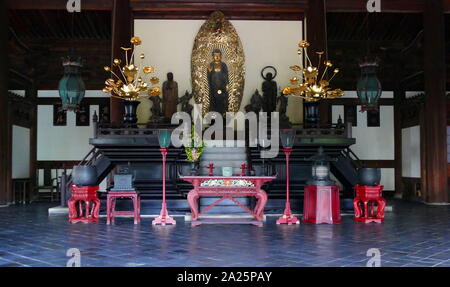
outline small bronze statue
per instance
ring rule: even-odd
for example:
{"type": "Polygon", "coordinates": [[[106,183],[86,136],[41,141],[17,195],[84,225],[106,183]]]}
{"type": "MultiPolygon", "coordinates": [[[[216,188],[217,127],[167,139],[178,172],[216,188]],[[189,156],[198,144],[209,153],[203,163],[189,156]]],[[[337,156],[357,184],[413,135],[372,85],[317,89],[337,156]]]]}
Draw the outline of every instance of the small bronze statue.
{"type": "Polygon", "coordinates": [[[151,96],[149,98],[152,103],[152,106],[150,110],[152,114],[149,120],[152,122],[159,122],[161,121],[163,117],[162,118],[161,102],[161,98],[158,96],[151,96]]]}
{"type": "Polygon", "coordinates": [[[290,122],[289,118],[286,114],[287,112],[288,100],[288,96],[283,94],[282,91],[277,99],[277,104],[280,103],[279,108],[280,129],[281,128],[291,128],[292,126],[292,124],[290,122]]]}
{"type": "Polygon", "coordinates": [[[182,111],[188,113],[192,118],[192,113],[193,107],[189,102],[193,96],[193,93],[188,93],[187,89],[185,93],[182,97],[181,96],[178,100],[178,104],[181,104],[181,109],[182,111]]]}
{"type": "Polygon", "coordinates": [[[263,101],[263,111],[268,113],[268,116],[270,116],[270,113],[276,110],[277,94],[277,84],[274,80],[277,74],[277,70],[272,66],[267,66],[261,70],[261,75],[265,81],[262,83],[263,101]],[[264,71],[269,68],[273,69],[274,73],[273,75],[270,71],[264,75],[264,71]]]}
{"type": "Polygon", "coordinates": [[[178,86],[177,82],[173,80],[173,73],[169,72],[168,74],[167,72],[167,80],[163,83],[162,88],[162,96],[163,112],[163,116],[170,121],[172,117],[173,114],[177,112],[178,96],[178,86]]]}
{"type": "Polygon", "coordinates": [[[345,128],[345,126],[342,120],[341,115],[339,115],[339,117],[337,121],[336,127],[337,129],[341,129],[345,128]]]}
{"type": "Polygon", "coordinates": [[[245,105],[245,111],[248,112],[254,112],[258,115],[261,110],[263,105],[263,101],[262,97],[257,89],[256,90],[255,92],[252,96],[250,100],[250,105],[249,103],[246,107],[245,105]]]}

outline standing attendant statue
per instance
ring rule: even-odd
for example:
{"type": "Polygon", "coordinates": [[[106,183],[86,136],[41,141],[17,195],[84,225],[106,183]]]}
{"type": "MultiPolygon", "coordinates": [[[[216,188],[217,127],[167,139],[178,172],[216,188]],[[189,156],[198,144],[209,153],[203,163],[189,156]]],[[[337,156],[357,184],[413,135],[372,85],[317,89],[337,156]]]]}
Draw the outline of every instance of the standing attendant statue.
{"type": "Polygon", "coordinates": [[[162,113],[165,118],[170,120],[171,119],[173,114],[177,112],[178,94],[178,86],[177,82],[173,80],[173,73],[169,72],[168,74],[167,72],[167,80],[163,83],[162,88],[162,99],[163,109],[162,113]]]}
{"type": "Polygon", "coordinates": [[[152,122],[160,122],[162,118],[161,103],[161,98],[158,96],[151,96],[149,99],[153,104],[150,110],[152,114],[151,115],[149,120],[152,122]]]}
{"type": "Polygon", "coordinates": [[[292,124],[291,125],[290,120],[286,113],[287,113],[288,100],[288,96],[283,94],[282,91],[277,99],[277,104],[280,103],[279,108],[279,112],[280,128],[291,128],[292,124]]]}
{"type": "Polygon", "coordinates": [[[248,112],[255,112],[258,117],[260,111],[261,111],[263,105],[263,101],[262,97],[257,89],[256,89],[255,93],[252,96],[250,100],[250,104],[246,106],[245,107],[245,111],[248,112]]]}
{"type": "Polygon", "coordinates": [[[268,113],[269,118],[270,117],[270,113],[276,110],[277,96],[277,84],[274,80],[277,74],[277,70],[272,66],[267,66],[261,70],[261,75],[265,81],[262,83],[263,101],[263,111],[268,113]],[[274,73],[269,72],[264,75],[264,71],[267,69],[273,69],[274,73]]]}
{"type": "Polygon", "coordinates": [[[187,89],[185,93],[182,97],[181,96],[178,100],[178,104],[181,104],[181,111],[188,113],[192,118],[192,113],[193,107],[189,102],[193,96],[193,93],[188,93],[187,89]]]}
{"type": "Polygon", "coordinates": [[[218,49],[214,49],[212,54],[213,60],[209,65],[207,71],[207,78],[209,86],[210,100],[210,111],[214,111],[220,113],[222,116],[228,109],[228,95],[227,86],[229,83],[228,67],[222,60],[222,52],[218,49]]]}

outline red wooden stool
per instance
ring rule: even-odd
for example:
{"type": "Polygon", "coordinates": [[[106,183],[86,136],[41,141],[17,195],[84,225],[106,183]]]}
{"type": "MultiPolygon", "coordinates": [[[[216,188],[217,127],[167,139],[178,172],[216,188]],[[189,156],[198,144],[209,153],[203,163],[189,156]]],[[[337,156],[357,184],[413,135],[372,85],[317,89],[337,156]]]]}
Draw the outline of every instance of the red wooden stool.
{"type": "Polygon", "coordinates": [[[140,195],[135,191],[110,191],[107,195],[107,224],[111,224],[111,220],[114,223],[115,216],[134,216],[134,224],[140,223],[140,195]],[[133,203],[133,211],[115,211],[116,201],[119,198],[128,198],[132,199],[133,203]]]}
{"type": "Polygon", "coordinates": [[[73,184],[71,187],[72,193],[72,197],[68,200],[69,216],[69,221],[72,223],[82,222],[85,223],[98,222],[99,218],[100,202],[97,195],[97,192],[99,188],[98,186],[87,186],[79,187],[73,184]],[[83,202],[85,205],[85,211],[83,216],[83,202]],[[92,208],[89,207],[92,202],[92,208]]]}
{"type": "Polygon", "coordinates": [[[367,186],[355,185],[355,190],[356,196],[353,201],[355,217],[355,221],[367,223],[372,222],[381,223],[384,219],[384,211],[386,203],[385,199],[382,196],[382,191],[384,186],[380,185],[374,186],[367,186]],[[377,205],[375,209],[375,202],[377,205]]]}
{"type": "Polygon", "coordinates": [[[331,186],[324,186],[308,185],[305,187],[304,202],[304,212],[303,221],[306,223],[312,223],[316,224],[323,223],[329,223],[329,224],[341,222],[340,209],[339,187],[337,185],[331,186]]]}

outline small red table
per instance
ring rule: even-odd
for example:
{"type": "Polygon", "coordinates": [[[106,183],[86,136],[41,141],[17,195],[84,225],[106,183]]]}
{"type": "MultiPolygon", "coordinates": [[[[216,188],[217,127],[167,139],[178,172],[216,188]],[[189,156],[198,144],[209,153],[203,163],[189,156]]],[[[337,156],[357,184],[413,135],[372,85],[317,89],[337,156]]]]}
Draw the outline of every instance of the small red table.
{"type": "Polygon", "coordinates": [[[100,201],[97,196],[98,186],[85,186],[79,187],[73,184],[71,187],[72,193],[72,197],[68,200],[69,216],[69,221],[72,223],[82,222],[85,223],[98,222],[99,219],[100,201]],[[83,215],[83,202],[85,206],[85,211],[83,215]],[[89,207],[92,202],[92,208],[89,207]]]}
{"type": "Polygon", "coordinates": [[[180,178],[193,184],[194,188],[189,192],[187,198],[191,209],[192,219],[192,225],[195,226],[204,223],[215,223],[219,224],[228,223],[244,223],[253,224],[259,226],[263,225],[264,208],[267,201],[267,193],[260,187],[265,183],[273,180],[277,177],[269,176],[233,176],[229,177],[217,176],[181,176],[180,178]],[[225,199],[229,199],[239,206],[255,218],[255,220],[247,221],[238,221],[234,222],[222,218],[215,221],[203,221],[198,218],[203,215],[217,204],[225,199]],[[252,211],[233,197],[242,197],[244,196],[255,196],[258,200],[255,207],[252,211]],[[197,200],[201,197],[214,197],[219,196],[220,198],[207,207],[200,213],[197,200]]]}
{"type": "Polygon", "coordinates": [[[134,216],[134,224],[140,223],[140,195],[135,191],[109,191],[107,195],[107,224],[114,223],[115,216],[134,216]],[[133,211],[115,211],[116,201],[118,198],[130,198],[133,203],[133,211]]]}
{"type": "Polygon", "coordinates": [[[381,223],[384,219],[384,213],[386,202],[382,195],[382,191],[384,186],[380,185],[374,186],[367,186],[355,185],[355,190],[356,196],[354,200],[353,199],[355,217],[355,221],[367,223],[372,222],[381,223]],[[377,204],[375,209],[375,203],[377,204]]]}
{"type": "Polygon", "coordinates": [[[315,223],[313,224],[325,223],[332,224],[341,222],[340,207],[339,186],[336,185],[332,186],[324,186],[308,185],[305,187],[304,202],[304,212],[303,221],[306,223],[315,223]]]}

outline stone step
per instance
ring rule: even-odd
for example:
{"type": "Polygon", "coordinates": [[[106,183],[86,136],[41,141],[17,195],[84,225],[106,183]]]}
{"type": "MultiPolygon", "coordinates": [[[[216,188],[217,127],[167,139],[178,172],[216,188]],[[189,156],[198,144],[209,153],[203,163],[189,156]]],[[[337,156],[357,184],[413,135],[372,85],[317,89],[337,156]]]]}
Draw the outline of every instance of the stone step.
{"type": "Polygon", "coordinates": [[[213,154],[202,154],[201,161],[212,161],[216,160],[218,161],[225,160],[230,161],[234,160],[239,161],[246,160],[246,154],[238,153],[215,153],[213,154]]]}
{"type": "Polygon", "coordinates": [[[223,140],[225,141],[217,140],[213,140],[209,141],[204,141],[205,145],[205,147],[210,148],[244,148],[245,150],[245,141],[243,140],[223,140]]]}

